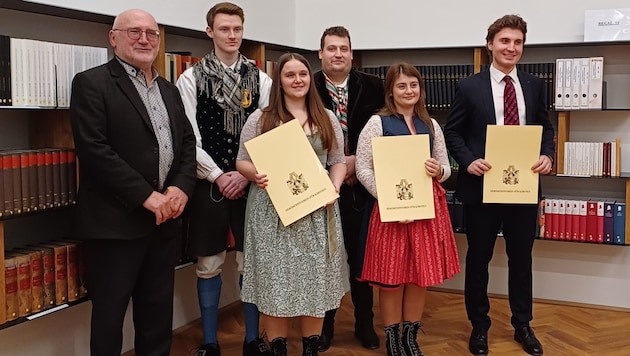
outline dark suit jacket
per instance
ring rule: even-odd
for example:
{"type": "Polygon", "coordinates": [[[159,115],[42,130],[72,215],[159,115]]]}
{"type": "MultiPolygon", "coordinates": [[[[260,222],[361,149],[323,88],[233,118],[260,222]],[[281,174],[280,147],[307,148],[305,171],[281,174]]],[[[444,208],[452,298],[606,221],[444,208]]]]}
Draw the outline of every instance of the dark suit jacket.
{"type": "MultiPolygon", "coordinates": [[[[496,125],[495,112],[490,79],[490,72],[486,70],[476,75],[463,79],[459,83],[448,117],[444,133],[448,150],[460,167],[457,178],[457,188],[456,195],[461,202],[469,204],[481,203],[483,177],[472,175],[467,172],[467,167],[476,159],[485,157],[486,125],[496,125]]],[[[526,125],[543,125],[542,140],[540,154],[550,156],[553,160],[555,148],[553,140],[554,130],[548,116],[545,104],[545,95],[544,84],[539,78],[519,70],[517,74],[522,87],[526,109],[526,125]]]]}
{"type": "MultiPolygon", "coordinates": [[[[359,135],[369,118],[384,106],[384,89],[381,79],[373,75],[361,72],[351,68],[348,80],[348,140],[349,154],[355,155],[359,135]]],[[[314,74],[314,81],[319,94],[326,108],[333,110],[332,101],[326,88],[325,77],[322,71],[319,71],[314,74]]]]}
{"type": "MultiPolygon", "coordinates": [[[[71,120],[77,156],[80,161],[80,177],[78,198],[76,233],[78,238],[99,239],[133,239],[147,236],[156,228],[155,215],[141,205],[151,193],[158,190],[159,166],[158,143],[147,111],[136,89],[121,64],[115,58],[105,64],[76,75],[72,84],[72,97],[70,107],[71,120]]],[[[169,116],[172,134],[174,158],[164,186],[177,186],[190,197],[193,190],[196,178],[195,136],[185,114],[180,95],[175,86],[160,77],[157,82],[169,116]]],[[[169,220],[158,227],[164,231],[175,226],[174,220],[169,220]]]]}

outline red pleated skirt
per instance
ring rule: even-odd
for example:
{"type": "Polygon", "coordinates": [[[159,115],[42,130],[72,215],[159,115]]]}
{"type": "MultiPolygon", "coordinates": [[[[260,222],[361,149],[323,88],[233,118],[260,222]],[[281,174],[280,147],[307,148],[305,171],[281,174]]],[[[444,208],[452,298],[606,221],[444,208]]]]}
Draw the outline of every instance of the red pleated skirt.
{"type": "Polygon", "coordinates": [[[407,224],[403,224],[396,222],[381,222],[377,201],[375,203],[370,219],[361,280],[370,282],[374,285],[385,288],[396,288],[403,284],[415,284],[422,287],[426,287],[440,284],[460,272],[458,254],[446,201],[445,191],[438,181],[434,179],[433,184],[435,212],[435,219],[417,220],[407,224]]]}

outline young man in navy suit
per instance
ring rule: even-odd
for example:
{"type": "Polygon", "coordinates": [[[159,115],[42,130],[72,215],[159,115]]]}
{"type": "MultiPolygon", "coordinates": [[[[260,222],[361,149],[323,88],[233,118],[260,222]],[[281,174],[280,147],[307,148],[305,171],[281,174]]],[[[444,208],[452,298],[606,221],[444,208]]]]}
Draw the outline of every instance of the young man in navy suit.
{"type": "Polygon", "coordinates": [[[488,351],[487,334],[491,324],[488,314],[490,307],[487,293],[488,277],[488,265],[492,257],[498,231],[502,225],[509,262],[509,275],[508,288],[510,307],[512,312],[511,323],[515,330],[514,339],[521,344],[526,352],[532,355],[542,355],[543,350],[530,325],[532,318],[532,263],[531,252],[534,240],[537,217],[537,204],[482,204],[483,174],[492,168],[491,163],[484,159],[487,125],[517,124],[522,125],[541,125],[543,129],[540,156],[537,162],[532,162],[532,171],[542,174],[548,174],[553,166],[554,146],[554,131],[546,111],[544,86],[540,79],[515,68],[522,55],[527,31],[526,21],[515,15],[506,15],[494,22],[488,29],[486,40],[488,50],[492,57],[492,63],[489,69],[460,81],[445,127],[445,137],[448,149],[461,168],[458,173],[456,195],[464,205],[464,209],[468,249],[466,259],[465,294],[466,311],[473,328],[469,342],[469,351],[476,355],[486,355],[488,351]],[[512,109],[504,110],[504,90],[507,85],[513,85],[516,98],[516,114],[510,115],[512,109]]]}

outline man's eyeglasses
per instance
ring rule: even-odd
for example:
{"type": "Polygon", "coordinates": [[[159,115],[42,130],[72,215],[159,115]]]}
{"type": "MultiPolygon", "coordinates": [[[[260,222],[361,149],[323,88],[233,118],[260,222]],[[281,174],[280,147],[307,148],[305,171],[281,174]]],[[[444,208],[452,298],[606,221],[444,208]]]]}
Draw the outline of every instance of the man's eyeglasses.
{"type": "Polygon", "coordinates": [[[111,29],[114,31],[126,31],[129,38],[133,40],[139,40],[143,33],[147,34],[146,35],[147,40],[154,42],[158,41],[160,35],[159,31],[153,30],[142,30],[138,28],[131,28],[127,29],[111,29]]]}

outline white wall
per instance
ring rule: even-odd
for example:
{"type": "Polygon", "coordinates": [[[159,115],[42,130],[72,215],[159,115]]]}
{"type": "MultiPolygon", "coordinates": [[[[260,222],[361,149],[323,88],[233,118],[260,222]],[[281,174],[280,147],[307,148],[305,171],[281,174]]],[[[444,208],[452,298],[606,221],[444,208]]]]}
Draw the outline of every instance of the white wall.
{"type": "Polygon", "coordinates": [[[297,38],[296,47],[311,49],[318,49],[320,36],[325,27],[336,25],[344,25],[350,30],[354,49],[373,49],[477,46],[484,45],[487,28],[494,20],[506,14],[520,14],[528,23],[527,44],[550,43],[579,42],[583,41],[584,9],[626,8],[629,2],[623,0],[601,0],[597,1],[579,0],[539,0],[521,1],[517,0],[437,1],[395,0],[382,1],[374,0],[361,1],[319,0],[298,0],[297,5],[297,38]]]}
{"type": "MultiPolygon", "coordinates": [[[[150,12],[156,19],[159,24],[168,25],[188,29],[204,31],[207,26],[205,16],[210,7],[220,1],[194,0],[186,0],[176,4],[170,1],[136,0],[120,0],[98,1],[74,0],[41,0],[29,2],[39,3],[100,14],[115,16],[126,9],[137,8],[150,12]]],[[[296,22],[296,6],[294,0],[233,0],[232,2],[242,7],[245,14],[245,28],[244,37],[247,39],[290,46],[294,46],[296,42],[295,32],[296,22]]]]}
{"type": "MultiPolygon", "coordinates": [[[[605,306],[630,309],[630,272],[630,252],[628,247],[620,246],[541,240],[537,240],[534,245],[533,254],[533,291],[535,299],[553,301],[605,306]]],[[[499,237],[496,242],[494,256],[490,264],[488,292],[497,295],[508,295],[508,273],[504,239],[499,237]]],[[[456,238],[462,271],[451,280],[438,287],[453,290],[464,291],[465,261],[467,245],[466,237],[462,234],[456,234],[456,238]]]]}
{"type": "MultiPolygon", "coordinates": [[[[304,49],[318,49],[321,33],[327,26],[344,25],[351,31],[354,49],[378,49],[479,46],[483,45],[487,27],[496,19],[505,14],[520,14],[528,23],[528,35],[527,42],[531,44],[577,42],[583,41],[584,9],[628,8],[628,0],[532,0],[528,1],[510,0],[499,1],[493,0],[460,1],[374,0],[357,1],[353,0],[233,0],[244,8],[246,17],[245,38],[304,49]]],[[[145,0],[121,0],[99,1],[71,0],[39,0],[34,2],[110,15],[115,15],[128,8],[141,8],[153,13],[159,23],[190,29],[201,30],[205,28],[205,13],[214,2],[202,0],[188,0],[175,7],[174,3],[145,0]]]]}

